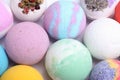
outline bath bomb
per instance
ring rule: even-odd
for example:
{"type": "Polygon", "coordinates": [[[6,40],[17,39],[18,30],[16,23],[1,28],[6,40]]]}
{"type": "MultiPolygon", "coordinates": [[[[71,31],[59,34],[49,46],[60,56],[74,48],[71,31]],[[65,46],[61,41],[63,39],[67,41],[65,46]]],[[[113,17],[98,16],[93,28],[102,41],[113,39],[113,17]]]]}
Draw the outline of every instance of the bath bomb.
{"type": "Polygon", "coordinates": [[[86,18],[85,14],[83,10],[79,5],[80,4],[78,4],[73,1],[66,1],[60,0],[62,1],[57,1],[50,6],[45,12],[43,20],[43,24],[46,30],[49,34],[52,37],[56,39],[72,38],[76,38],[78,36],[82,33],[86,26],[86,18]]]}
{"type": "Polygon", "coordinates": [[[85,80],[85,79],[88,75],[90,72],[92,68],[92,61],[90,53],[88,50],[83,44],[76,40],[72,39],[64,39],[60,40],[54,43],[50,46],[46,55],[45,62],[46,69],[50,77],[54,80],[85,80]]]}
{"type": "Polygon", "coordinates": [[[119,0],[80,0],[81,5],[86,13],[86,14],[88,18],[93,20],[94,19],[98,19],[104,17],[109,17],[113,16],[115,9],[116,5],[118,4],[119,0]]]}
{"type": "Polygon", "coordinates": [[[10,9],[5,3],[1,2],[0,3],[0,38],[2,38],[8,31],[12,26],[13,24],[13,17],[12,13],[10,9]]]}
{"type": "Polygon", "coordinates": [[[10,29],[8,33],[5,38],[5,48],[9,57],[15,62],[21,64],[25,64],[30,65],[35,64],[41,60],[45,54],[49,45],[49,39],[47,34],[43,28],[39,25],[35,23],[31,22],[23,22],[19,23],[12,27],[14,28],[10,29]]]}
{"type": "Polygon", "coordinates": [[[32,67],[24,65],[16,65],[18,66],[14,66],[10,68],[1,76],[1,80],[44,80],[42,76],[37,70],[32,67]]]}
{"type": "Polygon", "coordinates": [[[84,42],[85,44],[88,48],[93,56],[98,59],[116,58],[119,56],[120,56],[120,24],[116,21],[112,19],[108,18],[100,18],[102,19],[95,20],[88,25],[84,35],[84,42]]]}
{"type": "Polygon", "coordinates": [[[115,20],[119,22],[120,24],[120,2],[119,2],[115,9],[115,17],[114,15],[115,20]]]}
{"type": "Polygon", "coordinates": [[[11,0],[10,5],[13,12],[17,19],[18,18],[19,20],[26,21],[35,21],[39,19],[42,15],[46,9],[46,0],[11,0]]]}
{"type": "Polygon", "coordinates": [[[8,59],[5,51],[3,47],[0,45],[0,75],[1,75],[5,72],[8,67],[8,59]]]}
{"type": "Polygon", "coordinates": [[[102,61],[95,65],[90,75],[90,80],[120,80],[120,61],[119,60],[110,59],[102,61]]]}

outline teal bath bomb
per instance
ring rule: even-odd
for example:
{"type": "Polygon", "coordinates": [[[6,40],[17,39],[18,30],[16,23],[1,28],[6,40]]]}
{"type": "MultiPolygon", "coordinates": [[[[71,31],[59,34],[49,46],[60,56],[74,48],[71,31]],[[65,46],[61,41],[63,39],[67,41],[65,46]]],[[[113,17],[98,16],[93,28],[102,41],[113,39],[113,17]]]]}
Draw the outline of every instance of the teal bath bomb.
{"type": "Polygon", "coordinates": [[[86,78],[89,74],[92,68],[92,59],[89,51],[88,50],[83,44],[76,40],[72,39],[63,39],[61,40],[60,40],[56,42],[50,46],[46,55],[45,62],[46,69],[50,77],[54,80],[85,80],[86,78]]]}

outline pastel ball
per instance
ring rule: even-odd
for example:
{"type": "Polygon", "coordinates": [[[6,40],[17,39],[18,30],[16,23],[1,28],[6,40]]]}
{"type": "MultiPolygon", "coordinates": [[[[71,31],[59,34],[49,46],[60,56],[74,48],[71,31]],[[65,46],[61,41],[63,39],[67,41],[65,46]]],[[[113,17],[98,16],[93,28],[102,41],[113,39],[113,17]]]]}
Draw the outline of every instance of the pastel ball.
{"type": "Polygon", "coordinates": [[[43,20],[43,24],[46,30],[49,34],[52,37],[56,39],[72,38],[74,38],[78,37],[82,33],[86,26],[86,18],[85,14],[83,10],[79,5],[80,4],[78,4],[73,1],[66,1],[60,0],[62,1],[57,1],[54,3],[45,11],[43,20]]]}
{"type": "Polygon", "coordinates": [[[90,75],[90,80],[120,80],[120,61],[119,60],[107,59],[109,60],[105,60],[98,63],[94,66],[92,71],[90,75]]]}
{"type": "Polygon", "coordinates": [[[10,68],[1,76],[1,80],[44,80],[41,74],[35,69],[29,66],[23,65],[16,65],[18,66],[14,66],[10,68]]]}
{"type": "Polygon", "coordinates": [[[72,39],[64,39],[60,40],[54,43],[50,46],[46,55],[45,62],[46,69],[50,77],[54,80],[85,80],[89,74],[92,68],[92,59],[89,51],[88,50],[83,44],[76,40],[72,39]]]}
{"type": "Polygon", "coordinates": [[[116,21],[112,19],[108,18],[103,18],[95,20],[88,25],[84,34],[84,42],[86,46],[87,46],[94,58],[99,59],[115,58],[119,57],[120,55],[120,24],[116,21]]]}
{"type": "Polygon", "coordinates": [[[11,28],[5,38],[5,48],[9,57],[15,62],[19,64],[25,64],[30,65],[38,63],[43,57],[45,54],[49,45],[49,39],[47,34],[43,28],[39,25],[35,23],[31,22],[23,22],[19,23],[13,26],[13,28],[11,28]]]}
{"type": "Polygon", "coordinates": [[[92,20],[101,18],[106,17],[113,17],[115,10],[116,5],[118,4],[119,0],[80,0],[80,3],[82,4],[80,4],[84,10],[86,14],[87,18],[91,19],[92,20]]]}
{"type": "Polygon", "coordinates": [[[8,67],[8,58],[4,49],[1,45],[0,47],[0,75],[1,75],[5,72],[8,67]]]}
{"type": "Polygon", "coordinates": [[[38,10],[31,11],[30,9],[28,14],[24,14],[23,11],[23,9],[18,6],[19,4],[22,0],[11,0],[10,2],[10,6],[12,11],[16,18],[22,21],[36,21],[40,19],[46,9],[46,0],[43,0],[43,2],[44,3],[40,4],[40,9],[38,10]]]}
{"type": "Polygon", "coordinates": [[[5,35],[12,26],[13,24],[13,17],[12,13],[10,9],[4,2],[0,2],[0,40],[4,35],[5,37],[5,35]]]}

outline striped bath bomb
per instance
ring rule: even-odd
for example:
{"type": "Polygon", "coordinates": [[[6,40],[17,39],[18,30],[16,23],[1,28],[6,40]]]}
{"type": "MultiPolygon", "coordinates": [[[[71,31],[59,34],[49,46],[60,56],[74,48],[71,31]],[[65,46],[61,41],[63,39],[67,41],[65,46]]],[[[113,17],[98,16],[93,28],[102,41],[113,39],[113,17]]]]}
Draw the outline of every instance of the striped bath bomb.
{"type": "Polygon", "coordinates": [[[84,12],[82,8],[76,3],[72,1],[57,1],[51,5],[45,12],[43,20],[43,24],[46,30],[49,34],[52,37],[56,39],[72,38],[75,38],[79,36],[80,34],[80,37],[82,33],[86,26],[86,17],[84,12]]]}
{"type": "Polygon", "coordinates": [[[109,59],[107,60],[105,60],[100,62],[96,65],[95,66],[92,71],[90,77],[90,79],[88,80],[120,80],[120,61],[119,60],[109,59]]]}

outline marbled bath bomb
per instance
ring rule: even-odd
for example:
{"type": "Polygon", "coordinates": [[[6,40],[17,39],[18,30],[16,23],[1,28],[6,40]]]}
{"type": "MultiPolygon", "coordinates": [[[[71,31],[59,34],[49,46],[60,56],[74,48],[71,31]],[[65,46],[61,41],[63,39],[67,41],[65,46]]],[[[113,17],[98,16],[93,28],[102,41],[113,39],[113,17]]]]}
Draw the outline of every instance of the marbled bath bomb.
{"type": "Polygon", "coordinates": [[[120,80],[120,61],[119,60],[109,59],[107,60],[102,61],[95,65],[92,71],[90,76],[90,80],[120,80]]]}
{"type": "Polygon", "coordinates": [[[48,50],[45,60],[45,65],[48,73],[50,77],[54,80],[85,80],[86,78],[89,74],[92,68],[92,59],[89,51],[88,50],[83,44],[76,40],[72,39],[63,39],[61,40],[60,40],[51,45],[48,50]]]}
{"type": "Polygon", "coordinates": [[[67,1],[69,0],[65,1],[61,0],[62,1],[57,1],[54,3],[49,7],[48,8],[45,12],[43,20],[43,24],[46,30],[49,34],[52,37],[56,39],[72,38],[75,38],[80,35],[80,37],[82,33],[86,26],[86,18],[85,14],[83,10],[76,2],[72,1],[67,1]]]}

